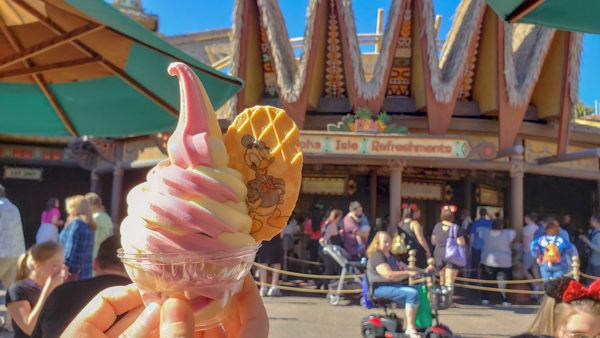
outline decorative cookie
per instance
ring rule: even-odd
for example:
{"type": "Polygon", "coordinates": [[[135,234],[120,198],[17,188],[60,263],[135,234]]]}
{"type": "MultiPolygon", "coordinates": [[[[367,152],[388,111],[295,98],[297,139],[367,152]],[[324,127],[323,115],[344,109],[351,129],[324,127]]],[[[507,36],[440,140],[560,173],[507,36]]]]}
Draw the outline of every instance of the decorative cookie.
{"type": "Polygon", "coordinates": [[[248,190],[246,200],[249,215],[252,219],[252,227],[250,233],[257,241],[268,240],[278,234],[286,224],[296,204],[300,188],[301,182],[303,156],[301,150],[298,127],[284,110],[270,106],[256,106],[246,109],[237,116],[224,135],[224,141],[229,157],[229,166],[241,173],[248,190]]]}

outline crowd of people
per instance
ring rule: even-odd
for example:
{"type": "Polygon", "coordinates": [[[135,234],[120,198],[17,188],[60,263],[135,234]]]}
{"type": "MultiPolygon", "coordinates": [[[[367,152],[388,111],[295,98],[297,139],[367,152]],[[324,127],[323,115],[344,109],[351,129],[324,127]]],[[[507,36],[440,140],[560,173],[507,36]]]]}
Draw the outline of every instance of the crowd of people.
{"type": "MultiPolygon", "coordinates": [[[[465,212],[459,221],[454,218],[458,210],[453,206],[444,206],[429,236],[420,220],[421,212],[416,204],[403,204],[401,221],[395,226],[386,228],[380,221],[372,228],[361,204],[355,201],[350,203],[347,214],[337,208],[326,212],[322,205],[317,206],[301,223],[295,214],[280,235],[263,244],[257,256],[258,262],[274,268],[269,285],[267,270],[259,269],[260,289],[244,286],[249,298],[280,295],[278,270],[287,269],[284,258],[293,252],[296,234],[300,231],[306,236],[305,249],[309,260],[322,260],[324,275],[337,275],[341,267],[321,249],[328,245],[337,245],[345,250],[351,260],[366,261],[366,274],[375,297],[386,298],[404,307],[406,314],[407,335],[412,336],[417,330],[415,319],[420,300],[417,289],[407,284],[407,279],[421,272],[432,257],[434,268],[425,272],[438,274],[440,286],[446,293],[453,294],[456,277],[462,272],[465,276],[497,281],[500,288],[507,287],[502,282],[511,279],[515,268],[514,255],[515,248],[521,248],[522,267],[527,278],[542,277],[548,296],[543,299],[540,312],[530,331],[541,335],[571,330],[565,321],[558,323],[556,318],[579,318],[574,323],[585,323],[585,313],[598,316],[598,302],[586,299],[593,292],[565,277],[571,271],[574,257],[578,255],[587,260],[586,272],[598,277],[600,258],[600,215],[591,216],[588,234],[578,234],[566,216],[561,225],[552,217],[539,218],[534,212],[527,215],[520,235],[498,215],[490,216],[485,208],[478,209],[478,217],[472,221],[465,212]],[[415,250],[416,269],[409,266],[408,250],[415,250]]],[[[113,224],[103,207],[100,198],[94,193],[72,196],[65,200],[66,217],[63,221],[59,199],[50,198],[41,214],[35,245],[26,250],[19,210],[6,196],[4,188],[0,185],[0,276],[3,287],[7,288],[6,305],[11,321],[6,323],[14,332],[15,337],[55,337],[65,330],[84,330],[76,319],[88,302],[103,302],[102,289],[117,285],[128,285],[130,281],[116,253],[120,246],[118,237],[112,234],[113,224]]],[[[151,318],[158,325],[158,312],[170,307],[186,306],[167,303],[160,308],[147,307],[139,318],[151,318]]],[[[482,292],[482,304],[488,304],[497,293],[482,292]]],[[[264,312],[263,303],[257,300],[249,306],[264,312]]],[[[499,292],[501,304],[510,305],[505,294],[499,292]]],[[[316,286],[328,288],[328,281],[320,279],[316,286]]],[[[600,285],[592,285],[596,293],[600,296],[600,285]]],[[[531,283],[534,290],[542,288],[542,284],[531,283]]],[[[127,330],[144,330],[132,324],[127,330]]],[[[257,324],[263,330],[268,324],[257,324]]]]}
{"type": "MultiPolygon", "coordinates": [[[[91,287],[98,277],[110,271],[125,278],[125,273],[116,253],[118,241],[113,235],[113,224],[111,218],[106,214],[100,197],[94,193],[70,196],[65,201],[65,211],[66,219],[63,219],[59,201],[56,197],[49,198],[40,216],[40,224],[35,236],[36,244],[26,250],[21,217],[18,207],[9,200],[4,187],[0,185],[0,274],[1,288],[6,290],[5,303],[11,320],[4,319],[4,329],[14,330],[16,337],[29,337],[45,315],[52,316],[58,311],[63,314],[67,307],[64,303],[72,304],[81,301],[88,302],[95,294],[90,292],[90,297],[74,300],[68,297],[69,293],[63,293],[63,298],[57,299],[61,283],[68,281],[92,281],[77,294],[86,294],[94,289],[97,294],[99,290],[91,287]]],[[[113,284],[100,282],[99,285],[105,287],[113,284]]],[[[66,325],[72,317],[60,317],[68,320],[66,325]]],[[[52,319],[53,326],[58,322],[52,319]]],[[[44,335],[54,337],[59,335],[44,335]]]]}
{"type": "MultiPolygon", "coordinates": [[[[294,234],[305,237],[303,259],[322,262],[324,268],[320,270],[309,267],[309,272],[333,275],[339,273],[340,266],[328,255],[324,254],[322,248],[331,244],[341,246],[352,260],[368,259],[367,247],[373,240],[377,231],[382,230],[391,235],[391,251],[399,261],[407,262],[409,248],[416,251],[416,267],[427,267],[427,258],[433,258],[441,287],[452,293],[455,281],[459,273],[474,279],[497,280],[499,289],[507,288],[504,281],[511,280],[516,266],[525,279],[555,279],[572,272],[574,256],[580,256],[581,271],[594,276],[600,276],[600,214],[590,217],[589,231],[581,233],[572,225],[570,215],[564,215],[562,224],[552,217],[540,217],[534,212],[527,214],[524,218],[525,223],[520,231],[511,228],[499,214],[491,215],[486,208],[479,208],[473,221],[468,211],[462,210],[459,214],[455,206],[444,206],[439,215],[439,219],[428,236],[420,221],[421,211],[415,203],[403,203],[400,222],[394,227],[383,227],[379,221],[373,230],[359,202],[352,201],[345,215],[340,209],[325,210],[323,205],[317,204],[303,220],[294,214],[280,237],[264,244],[257,261],[280,270],[285,257],[291,255],[294,247],[294,234]]],[[[481,292],[482,304],[486,305],[498,298],[500,305],[511,306],[506,293],[481,292]]],[[[281,294],[277,288],[280,274],[273,274],[270,288],[263,287],[261,294],[269,296],[281,294]]],[[[319,279],[315,281],[319,289],[328,284],[328,280],[319,279]]],[[[531,283],[532,290],[541,290],[542,283],[531,283]]],[[[267,285],[266,271],[261,271],[261,280],[267,285]]],[[[536,302],[540,297],[534,296],[536,302]]]]}

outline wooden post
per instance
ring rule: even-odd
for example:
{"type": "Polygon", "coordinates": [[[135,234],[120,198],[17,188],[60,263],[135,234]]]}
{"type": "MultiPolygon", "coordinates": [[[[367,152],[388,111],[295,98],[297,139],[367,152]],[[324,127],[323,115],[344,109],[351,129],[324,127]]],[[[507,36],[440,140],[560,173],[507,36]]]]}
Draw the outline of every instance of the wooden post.
{"type": "Polygon", "coordinates": [[[120,209],[122,190],[124,171],[122,167],[120,162],[117,162],[114,167],[113,174],[112,190],[111,199],[111,216],[114,224],[118,224],[119,220],[120,213],[120,209]]]}
{"type": "Polygon", "coordinates": [[[522,232],[524,207],[524,179],[525,167],[524,160],[522,155],[513,155],[510,161],[511,165],[510,170],[511,183],[510,190],[511,197],[510,200],[510,211],[511,227],[519,234],[522,232]]]}
{"type": "Polygon", "coordinates": [[[100,178],[98,174],[95,169],[91,171],[91,180],[90,191],[98,194],[100,189],[100,178]]]}
{"type": "Polygon", "coordinates": [[[400,221],[401,203],[401,192],[402,178],[403,164],[398,161],[392,161],[390,164],[390,206],[389,223],[388,230],[393,236],[397,231],[397,225],[400,221]]]}
{"type": "MultiPolygon", "coordinates": [[[[433,287],[434,283],[434,274],[432,274],[427,276],[426,281],[428,289],[430,289],[433,287]]],[[[430,257],[427,261],[428,267],[427,266],[428,271],[434,271],[435,266],[434,265],[435,263],[434,258],[430,257]]]]}
{"type": "Polygon", "coordinates": [[[572,275],[573,279],[578,280],[580,279],[580,261],[579,256],[573,256],[572,259],[572,269],[573,267],[572,275]]]}
{"type": "MultiPolygon", "coordinates": [[[[409,269],[412,271],[414,271],[416,267],[416,251],[415,249],[411,249],[408,253],[409,254],[408,263],[409,269]]],[[[415,281],[413,277],[411,276],[409,276],[409,285],[414,285],[415,283],[415,281]]]]}
{"type": "Polygon", "coordinates": [[[375,224],[375,221],[377,213],[377,172],[375,168],[370,171],[369,182],[370,204],[370,220],[371,224],[375,224]]]}

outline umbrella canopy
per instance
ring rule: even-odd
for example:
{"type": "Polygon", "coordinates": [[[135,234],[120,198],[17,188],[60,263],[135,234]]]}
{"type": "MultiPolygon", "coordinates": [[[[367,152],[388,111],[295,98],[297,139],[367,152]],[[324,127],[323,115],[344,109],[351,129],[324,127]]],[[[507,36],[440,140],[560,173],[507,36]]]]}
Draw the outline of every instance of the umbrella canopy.
{"type": "Polygon", "coordinates": [[[600,12],[600,1],[594,0],[487,0],[489,4],[501,18],[512,23],[517,22],[534,24],[552,27],[562,30],[569,31],[576,31],[600,34],[600,21],[597,16],[600,12]]]}
{"type": "Polygon", "coordinates": [[[215,109],[223,104],[242,87],[240,80],[216,71],[171,45],[102,0],[0,0],[0,134],[59,136],[64,135],[81,136],[121,137],[153,133],[174,128],[179,108],[179,89],[176,78],[167,75],[167,65],[175,60],[189,64],[202,81],[215,109]]]}

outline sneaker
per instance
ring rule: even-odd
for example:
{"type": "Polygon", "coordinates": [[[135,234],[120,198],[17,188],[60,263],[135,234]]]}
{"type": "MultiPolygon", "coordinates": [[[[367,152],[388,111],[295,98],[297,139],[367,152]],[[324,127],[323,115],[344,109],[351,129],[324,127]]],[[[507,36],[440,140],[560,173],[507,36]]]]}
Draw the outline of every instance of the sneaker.
{"type": "Polygon", "coordinates": [[[261,286],[259,292],[260,296],[263,297],[267,296],[268,292],[268,288],[265,286],[261,286]]]}
{"type": "Polygon", "coordinates": [[[509,302],[505,302],[507,301],[501,303],[502,307],[510,307],[512,304],[509,302]]]}
{"type": "Polygon", "coordinates": [[[489,300],[484,300],[486,299],[482,300],[481,299],[481,304],[484,305],[488,305],[490,304],[489,300]]]}
{"type": "Polygon", "coordinates": [[[282,296],[281,295],[281,291],[276,287],[270,287],[267,293],[267,296],[272,297],[282,296]]]}

